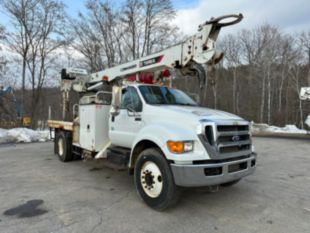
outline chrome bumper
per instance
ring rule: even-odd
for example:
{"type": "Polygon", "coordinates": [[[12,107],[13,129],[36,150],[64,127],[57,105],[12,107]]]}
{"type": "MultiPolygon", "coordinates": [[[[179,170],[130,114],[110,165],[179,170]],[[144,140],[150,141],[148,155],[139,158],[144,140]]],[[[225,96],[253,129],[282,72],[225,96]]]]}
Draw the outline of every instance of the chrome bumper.
{"type": "Polygon", "coordinates": [[[197,187],[217,185],[240,179],[244,177],[253,173],[256,167],[256,159],[257,155],[253,152],[249,157],[244,159],[233,161],[218,163],[212,163],[193,165],[184,165],[170,164],[174,178],[175,184],[179,186],[186,187],[197,187]]]}

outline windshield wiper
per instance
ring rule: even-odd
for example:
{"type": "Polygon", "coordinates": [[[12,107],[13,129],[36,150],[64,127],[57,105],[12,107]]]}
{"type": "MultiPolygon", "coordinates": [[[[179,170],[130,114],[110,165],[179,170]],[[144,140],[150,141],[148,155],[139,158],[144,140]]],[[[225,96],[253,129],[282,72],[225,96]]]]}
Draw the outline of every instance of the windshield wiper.
{"type": "Polygon", "coordinates": [[[175,105],[189,106],[197,106],[199,105],[187,103],[176,103],[175,105]]]}
{"type": "Polygon", "coordinates": [[[154,105],[166,105],[168,103],[162,102],[158,103],[149,103],[147,104],[154,105]]]}
{"type": "Polygon", "coordinates": [[[148,103],[151,105],[176,105],[189,106],[193,106],[197,107],[199,105],[187,103],[172,103],[174,104],[170,103],[166,103],[164,102],[162,103],[148,103]]]}

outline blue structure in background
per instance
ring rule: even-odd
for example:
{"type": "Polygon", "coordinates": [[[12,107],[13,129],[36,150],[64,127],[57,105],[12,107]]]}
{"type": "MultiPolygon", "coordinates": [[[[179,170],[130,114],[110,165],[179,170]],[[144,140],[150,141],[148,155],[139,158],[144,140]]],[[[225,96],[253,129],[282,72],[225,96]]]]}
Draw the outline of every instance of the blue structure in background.
{"type": "Polygon", "coordinates": [[[21,107],[19,103],[18,103],[16,98],[14,92],[13,88],[9,86],[10,87],[2,88],[0,86],[0,97],[1,99],[3,95],[8,94],[12,94],[12,99],[15,105],[16,113],[17,117],[20,118],[22,114],[21,111],[21,107]]]}

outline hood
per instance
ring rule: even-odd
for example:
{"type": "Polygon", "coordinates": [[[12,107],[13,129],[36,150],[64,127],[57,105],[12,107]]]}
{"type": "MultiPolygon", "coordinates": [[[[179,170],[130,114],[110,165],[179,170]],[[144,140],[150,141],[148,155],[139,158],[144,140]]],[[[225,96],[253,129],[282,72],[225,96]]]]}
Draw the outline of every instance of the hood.
{"type": "MultiPolygon", "coordinates": [[[[245,120],[240,117],[236,115],[226,112],[202,107],[188,106],[180,106],[164,105],[160,105],[162,106],[157,106],[154,108],[159,108],[167,113],[182,115],[188,117],[195,117],[199,119],[200,120],[208,120],[212,121],[225,120],[245,120]]],[[[161,112],[163,111],[158,111],[161,112]]]]}

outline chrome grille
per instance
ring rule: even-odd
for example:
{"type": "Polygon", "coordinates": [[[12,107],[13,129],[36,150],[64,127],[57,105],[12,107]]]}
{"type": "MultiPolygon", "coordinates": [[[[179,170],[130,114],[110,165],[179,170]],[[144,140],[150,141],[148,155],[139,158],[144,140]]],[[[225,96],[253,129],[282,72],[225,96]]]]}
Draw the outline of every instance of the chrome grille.
{"type": "Polygon", "coordinates": [[[217,149],[220,154],[234,154],[243,155],[249,153],[251,153],[251,141],[249,131],[249,126],[247,125],[217,125],[216,127],[217,131],[216,135],[217,135],[216,143],[217,149]]]}
{"type": "Polygon", "coordinates": [[[218,125],[217,128],[218,132],[234,132],[243,131],[247,131],[249,130],[249,126],[247,125],[218,125]]]}

